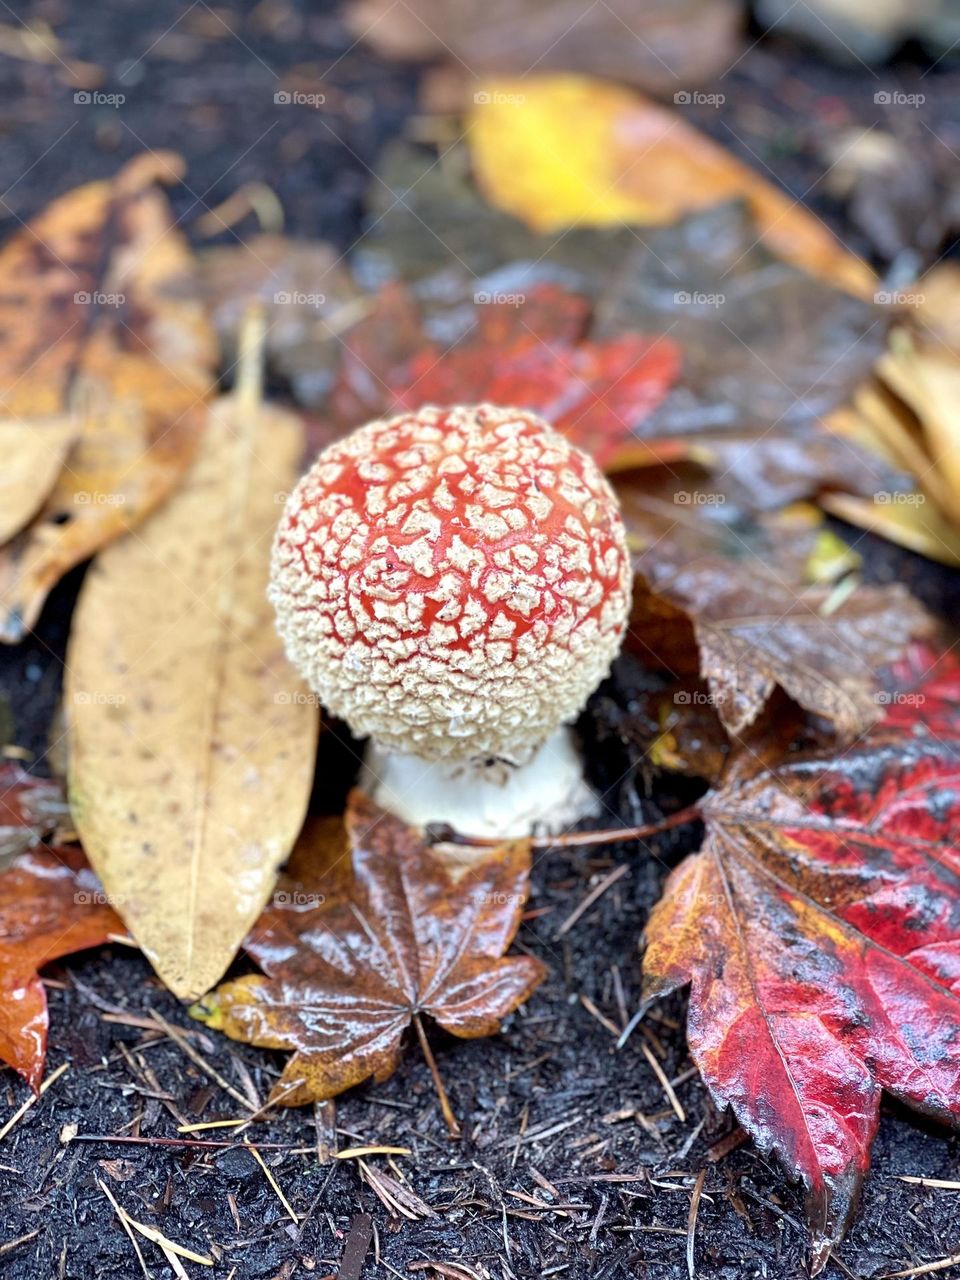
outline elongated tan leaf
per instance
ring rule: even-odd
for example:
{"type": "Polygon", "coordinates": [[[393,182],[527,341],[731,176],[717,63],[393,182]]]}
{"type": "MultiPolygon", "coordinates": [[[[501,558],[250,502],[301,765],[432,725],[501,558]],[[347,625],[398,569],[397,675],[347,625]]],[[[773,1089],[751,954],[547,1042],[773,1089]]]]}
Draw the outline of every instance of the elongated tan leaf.
{"type": "Polygon", "coordinates": [[[3,469],[0,475],[0,544],[9,541],[39,510],[57,479],[75,432],[75,423],[68,415],[43,421],[7,419],[0,424],[0,454],[3,460],[3,469]]]}
{"type": "Polygon", "coordinates": [[[91,183],[60,198],[0,250],[0,458],[15,459],[16,473],[0,479],[0,543],[12,539],[0,551],[0,641],[17,642],[34,624],[48,592],[63,573],[142,520],[170,492],[191,460],[214,379],[217,345],[201,304],[183,296],[193,265],[185,239],[173,229],[170,209],[157,184],[177,179],[181,165],[177,157],[151,154],[133,160],[113,180],[91,183]]]}
{"type": "Polygon", "coordinates": [[[293,845],[305,813],[313,772],[318,709],[286,662],[266,597],[270,544],[282,497],[296,477],[302,450],[302,427],[297,417],[260,406],[255,396],[242,391],[213,405],[198,455],[182,488],[133,535],[115,543],[99,557],[84,584],[71,637],[65,700],[70,726],[70,792],[76,823],[89,857],[130,930],[172,992],[186,999],[200,995],[220,978],[272,890],[275,870],[293,845]]]}

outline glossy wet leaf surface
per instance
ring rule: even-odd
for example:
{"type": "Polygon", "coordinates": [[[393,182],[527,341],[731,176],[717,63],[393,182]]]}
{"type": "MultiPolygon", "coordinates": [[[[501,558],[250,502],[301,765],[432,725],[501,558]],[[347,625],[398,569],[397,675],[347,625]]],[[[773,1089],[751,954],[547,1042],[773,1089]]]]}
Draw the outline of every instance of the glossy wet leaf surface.
{"type": "Polygon", "coordinates": [[[0,871],[0,1058],[18,1071],[35,1090],[43,1077],[48,1027],[47,1000],[38,972],[49,961],[104,943],[112,936],[125,936],[125,929],[77,846],[37,847],[19,857],[11,867],[0,871]]]}
{"type": "Polygon", "coordinates": [[[472,860],[458,873],[407,826],[355,790],[346,815],[346,838],[338,822],[309,827],[274,897],[244,945],[265,974],[224,983],[195,1010],[204,1022],[238,1040],[294,1052],[271,1096],[288,1106],[329,1098],[366,1079],[385,1080],[401,1060],[403,1036],[416,1016],[424,1012],[452,1035],[470,1038],[495,1034],[502,1020],[528,997],[544,976],[543,964],[530,956],[503,956],[515,934],[526,895],[530,858],[528,842],[516,842],[472,860]]]}
{"type": "Polygon", "coordinates": [[[646,928],[645,993],[649,1000],[691,983],[687,1034],[691,1053],[719,1105],[728,1105],[763,1150],[772,1150],[806,1186],[816,1265],[821,1266],[851,1217],[877,1125],[881,1090],[950,1125],[960,1123],[960,858],[960,663],[919,647],[901,668],[898,691],[879,695],[887,714],[871,731],[847,748],[781,754],[760,743],[733,756],[721,784],[703,803],[706,832],[703,848],[673,871],[646,928]]]}

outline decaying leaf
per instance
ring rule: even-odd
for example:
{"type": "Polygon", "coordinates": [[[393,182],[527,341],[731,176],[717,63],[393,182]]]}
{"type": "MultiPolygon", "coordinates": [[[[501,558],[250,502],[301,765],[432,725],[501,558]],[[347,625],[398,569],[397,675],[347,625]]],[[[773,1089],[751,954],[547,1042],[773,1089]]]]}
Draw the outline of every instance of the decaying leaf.
{"type": "Polygon", "coordinates": [[[276,869],[293,845],[307,807],[314,766],[318,708],[285,659],[266,596],[271,538],[283,500],[297,477],[303,445],[302,424],[294,415],[261,405],[257,380],[245,358],[239,390],[212,406],[197,457],[182,486],[137,534],[111,545],[93,566],[84,583],[71,634],[65,695],[70,741],[69,787],[72,810],[88,856],[133,934],[169,988],[183,998],[199,996],[219,979],[270,893],[276,869]]]}
{"type": "Polygon", "coordinates": [[[260,234],[240,244],[218,245],[198,254],[199,293],[208,308],[222,346],[227,367],[233,367],[244,317],[252,301],[259,300],[268,313],[266,357],[269,370],[290,382],[299,404],[308,407],[319,405],[329,391],[339,352],[339,334],[369,308],[370,300],[362,295],[353,281],[343,256],[326,242],[294,239],[275,234],[260,234]]]}
{"type": "Polygon", "coordinates": [[[478,181],[491,201],[543,232],[578,224],[669,224],[688,212],[733,199],[746,199],[769,249],[813,274],[858,293],[873,295],[874,277],[868,266],[847,250],[817,216],[681,118],[681,114],[611,82],[570,75],[489,79],[475,94],[466,132],[478,181]]]}
{"type": "Polygon", "coordinates": [[[630,0],[611,0],[587,7],[573,0],[488,0],[482,6],[467,0],[405,0],[399,4],[384,0],[352,0],[345,15],[349,27],[387,57],[414,60],[452,55],[455,66],[465,74],[514,72],[526,74],[533,68],[590,71],[655,90],[673,92],[678,84],[694,86],[729,67],[737,59],[742,13],[732,0],[647,0],[641,8],[630,0]]]}
{"type": "Polygon", "coordinates": [[[456,345],[440,344],[416,327],[417,313],[410,300],[395,289],[384,292],[371,314],[349,335],[331,407],[340,420],[418,409],[421,405],[489,402],[537,411],[605,467],[661,460],[637,441],[637,428],[664,396],[678,375],[682,353],[670,339],[630,333],[600,343],[589,340],[590,301],[555,284],[540,284],[519,298],[490,298],[480,295],[474,309],[474,322],[456,345]],[[403,336],[389,346],[378,340],[385,329],[395,327],[404,312],[409,322],[398,329],[403,336]]]}
{"type": "Polygon", "coordinates": [[[528,956],[502,958],[518,927],[529,874],[529,842],[514,842],[468,864],[458,874],[411,829],[355,790],[345,817],[351,855],[340,832],[310,826],[276,895],[244,945],[267,976],[249,976],[221,985],[196,1012],[207,1024],[247,1043],[295,1051],[270,1099],[288,1106],[329,1098],[366,1079],[385,1080],[400,1062],[402,1035],[421,1014],[429,1014],[446,1030],[465,1039],[494,1034],[503,1018],[527,998],[545,975],[540,961],[528,956]]]}
{"type": "Polygon", "coordinates": [[[772,256],[758,241],[757,226],[741,203],[716,206],[638,236],[630,229],[576,227],[560,235],[539,236],[509,216],[483,204],[457,172],[457,154],[440,165],[396,150],[387,161],[382,183],[398,197],[373,205],[377,217],[361,251],[363,274],[376,279],[392,276],[413,282],[405,313],[395,299],[392,324],[383,310],[376,334],[373,315],[345,337],[348,377],[337,380],[333,416],[352,425],[364,420],[371,393],[378,406],[406,361],[414,357],[419,328],[443,350],[464,340],[483,308],[474,299],[502,299],[501,312],[550,283],[593,303],[588,337],[593,344],[633,333],[667,337],[683,354],[678,378],[632,433],[637,446],[664,459],[694,458],[726,478],[747,510],[768,510],[833,489],[869,497],[878,491],[905,492],[910,482],[891,463],[826,429],[822,419],[854,394],[884,347],[884,320],[875,307],[772,256]],[[344,414],[343,381],[355,392],[344,414]],[[427,228],[443,225],[442,244],[427,228]]]}
{"type": "Polygon", "coordinates": [[[173,229],[170,208],[156,184],[178,179],[182,166],[177,157],[150,154],[131,161],[114,180],[91,183],[61,198],[11,240],[0,255],[0,416],[0,440],[5,456],[15,457],[13,471],[0,482],[0,542],[13,538],[0,551],[0,641],[17,642],[34,624],[49,590],[67,570],[143,519],[178,482],[196,447],[204,400],[212,392],[216,361],[214,338],[200,305],[172,294],[192,269],[185,238],[173,229]]]}
{"type": "Polygon", "coordinates": [[[877,1125],[881,1088],[929,1115],[955,1125],[960,1121],[960,930],[957,923],[960,823],[960,663],[950,657],[937,661],[920,649],[913,656],[915,684],[880,696],[888,712],[877,726],[848,749],[763,757],[764,745],[735,754],[721,786],[702,803],[707,832],[702,850],[674,870],[646,928],[645,1000],[692,983],[687,1032],[691,1053],[718,1104],[729,1105],[762,1150],[772,1150],[806,1186],[816,1270],[820,1270],[851,1217],[877,1125]]]}
{"type": "Polygon", "coordinates": [[[875,698],[878,668],[899,658],[909,639],[929,627],[929,617],[903,588],[854,585],[852,591],[802,581],[791,561],[776,553],[776,542],[724,512],[724,495],[705,486],[686,489],[680,476],[657,482],[651,477],[645,487],[635,481],[619,485],[620,500],[635,553],[636,582],[633,620],[626,643],[647,660],[658,660],[676,675],[699,674],[708,682],[712,704],[730,735],[741,735],[756,719],[778,685],[803,708],[830,721],[840,740],[850,740],[870,725],[878,714],[875,698]]]}
{"type": "Polygon", "coordinates": [[[48,1025],[47,1001],[37,970],[50,961],[108,941],[111,936],[124,936],[124,928],[78,847],[65,846],[48,849],[37,848],[20,856],[12,866],[0,872],[0,1058],[18,1071],[36,1091],[43,1076],[48,1025]]]}
{"type": "Polygon", "coordinates": [[[55,828],[67,815],[67,807],[64,795],[58,783],[30,775],[17,764],[1,764],[0,769],[0,869],[6,866],[11,860],[51,834],[55,828]]]}

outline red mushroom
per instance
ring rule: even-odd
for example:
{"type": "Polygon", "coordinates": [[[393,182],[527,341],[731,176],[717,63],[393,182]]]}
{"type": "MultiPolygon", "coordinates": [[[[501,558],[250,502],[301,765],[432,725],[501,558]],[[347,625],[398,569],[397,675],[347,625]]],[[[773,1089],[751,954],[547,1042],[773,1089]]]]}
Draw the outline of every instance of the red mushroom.
{"type": "Polygon", "coordinates": [[[581,813],[590,797],[568,731],[557,731],[576,716],[618,652],[628,615],[631,569],[615,495],[593,461],[532,412],[484,405],[444,409],[430,407],[367,425],[323,451],[288,500],[274,543],[270,595],[288,655],[332,714],[346,720],[356,735],[371,738],[365,780],[380,801],[414,823],[448,822],[471,834],[516,835],[541,819],[562,823],[581,813]]]}

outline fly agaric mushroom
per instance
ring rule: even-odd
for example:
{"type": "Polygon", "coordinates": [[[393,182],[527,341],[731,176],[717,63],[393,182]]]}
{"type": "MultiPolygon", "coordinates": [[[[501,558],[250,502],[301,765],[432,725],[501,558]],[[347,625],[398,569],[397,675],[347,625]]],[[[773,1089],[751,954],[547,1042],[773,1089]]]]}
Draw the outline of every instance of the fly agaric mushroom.
{"type": "Polygon", "coordinates": [[[631,569],[616,497],[593,461],[534,413],[482,405],[444,409],[431,407],[370,423],[325,449],[289,497],[274,543],[269,593],[288,655],[330,712],[346,721],[358,737],[369,737],[363,783],[377,801],[414,824],[447,823],[472,835],[518,836],[542,820],[558,826],[595,809],[567,723],[577,715],[618,652],[628,617],[631,569]]]}

